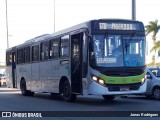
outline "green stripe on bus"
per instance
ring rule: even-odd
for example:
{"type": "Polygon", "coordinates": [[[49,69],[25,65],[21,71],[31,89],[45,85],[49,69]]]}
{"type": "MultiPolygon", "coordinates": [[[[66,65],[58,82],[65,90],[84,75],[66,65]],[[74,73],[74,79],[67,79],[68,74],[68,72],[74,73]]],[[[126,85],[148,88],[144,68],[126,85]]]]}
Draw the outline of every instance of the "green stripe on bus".
{"type": "Polygon", "coordinates": [[[140,81],[145,77],[145,73],[143,73],[143,74],[135,76],[121,77],[114,77],[108,76],[101,74],[100,73],[99,78],[100,78],[104,80],[106,84],[130,84],[142,82],[140,81]]]}

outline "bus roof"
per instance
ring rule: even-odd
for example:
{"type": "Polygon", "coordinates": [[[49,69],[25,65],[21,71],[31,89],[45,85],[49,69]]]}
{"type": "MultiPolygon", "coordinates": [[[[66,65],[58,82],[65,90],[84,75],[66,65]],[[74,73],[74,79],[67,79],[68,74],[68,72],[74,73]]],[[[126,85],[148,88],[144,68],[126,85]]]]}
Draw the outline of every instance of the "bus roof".
{"type": "MultiPolygon", "coordinates": [[[[133,20],[123,19],[96,19],[94,20],[90,20],[79,24],[65,29],[51,34],[44,34],[36,37],[32,39],[28,40],[21,44],[14,47],[13,48],[18,47],[25,45],[27,45],[35,42],[42,41],[46,39],[51,39],[58,36],[62,36],[62,35],[67,33],[76,31],[77,30],[85,28],[89,28],[89,30],[91,26],[91,22],[102,21],[107,21],[105,22],[109,21],[112,22],[110,21],[117,22],[115,21],[128,22],[136,22],[144,24],[142,22],[133,20]]],[[[12,48],[10,48],[6,50],[11,50],[12,48]]]]}
{"type": "Polygon", "coordinates": [[[98,21],[113,21],[114,22],[119,21],[124,22],[122,21],[127,22],[137,22],[141,23],[143,22],[133,20],[125,19],[96,19],[94,20],[90,20],[77,25],[70,27],[60,31],[56,32],[51,35],[55,36],[62,35],[63,34],[77,30],[82,28],[86,28],[91,27],[90,24],[91,22],[98,21]]]}

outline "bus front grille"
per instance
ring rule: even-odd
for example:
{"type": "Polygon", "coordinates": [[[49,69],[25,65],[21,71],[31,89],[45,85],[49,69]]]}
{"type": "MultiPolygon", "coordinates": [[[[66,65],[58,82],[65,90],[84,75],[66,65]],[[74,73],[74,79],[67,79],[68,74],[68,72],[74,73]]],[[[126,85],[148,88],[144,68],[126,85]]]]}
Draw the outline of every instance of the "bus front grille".
{"type": "Polygon", "coordinates": [[[125,91],[134,90],[138,90],[140,86],[140,84],[134,84],[136,85],[132,84],[134,85],[107,85],[109,91],[125,91]]]}

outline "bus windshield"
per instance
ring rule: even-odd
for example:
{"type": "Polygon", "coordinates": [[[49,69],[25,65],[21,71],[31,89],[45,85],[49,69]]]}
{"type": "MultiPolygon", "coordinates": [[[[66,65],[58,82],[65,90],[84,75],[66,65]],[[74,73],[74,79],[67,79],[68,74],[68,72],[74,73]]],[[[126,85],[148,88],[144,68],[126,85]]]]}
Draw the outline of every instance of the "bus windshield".
{"type": "Polygon", "coordinates": [[[95,56],[90,58],[95,61],[93,62],[96,63],[96,66],[103,67],[131,67],[144,66],[145,64],[145,37],[140,36],[122,35],[93,35],[93,52],[92,56],[95,56]]]}

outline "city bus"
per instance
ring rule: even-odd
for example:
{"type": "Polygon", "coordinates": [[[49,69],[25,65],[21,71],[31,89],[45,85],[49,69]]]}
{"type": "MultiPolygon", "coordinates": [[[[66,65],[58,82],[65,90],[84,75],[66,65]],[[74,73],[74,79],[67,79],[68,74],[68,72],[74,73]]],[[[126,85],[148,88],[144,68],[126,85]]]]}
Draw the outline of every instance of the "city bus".
{"type": "Polygon", "coordinates": [[[145,60],[146,43],[144,26],[142,22],[122,19],[101,19],[97,20],[91,20],[74,26],[52,34],[45,34],[34,38],[14,47],[10,48],[6,50],[6,75],[8,79],[7,86],[21,89],[22,95],[28,96],[26,95],[32,96],[36,93],[51,93],[51,95],[58,95],[62,94],[65,101],[72,101],[76,100],[76,95],[101,95],[106,100],[113,100],[116,96],[134,94],[142,93],[146,91],[146,84],[145,73],[146,69],[145,60]]]}

